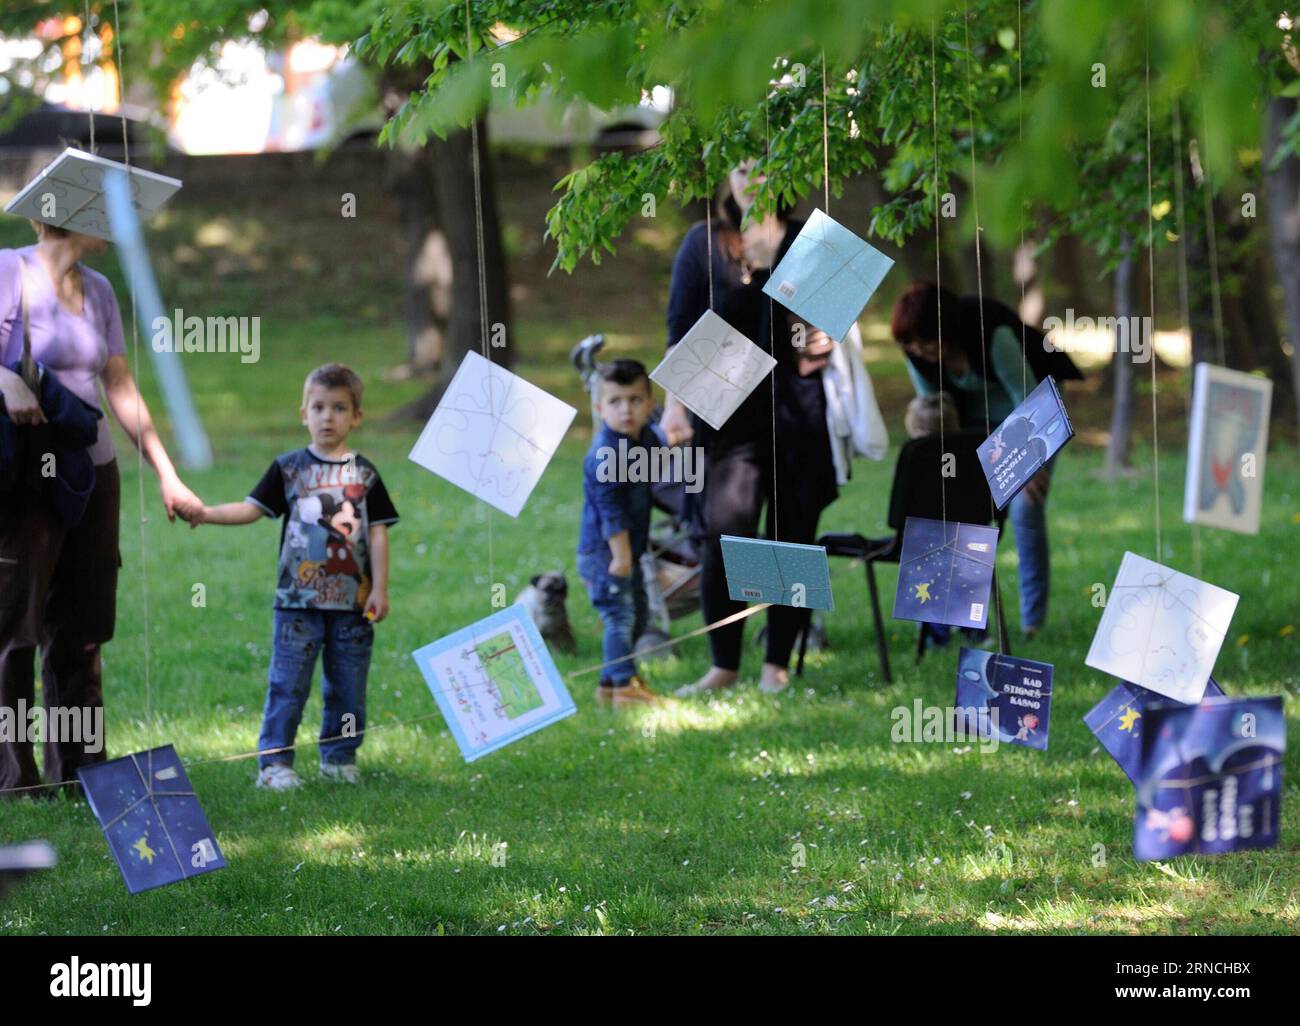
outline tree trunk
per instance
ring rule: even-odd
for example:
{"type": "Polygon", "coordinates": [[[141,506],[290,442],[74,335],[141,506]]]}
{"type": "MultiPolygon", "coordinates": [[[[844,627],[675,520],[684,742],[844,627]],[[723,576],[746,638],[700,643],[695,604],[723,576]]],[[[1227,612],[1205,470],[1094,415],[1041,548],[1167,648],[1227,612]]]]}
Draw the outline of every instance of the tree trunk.
{"type": "Polygon", "coordinates": [[[426,148],[451,271],[449,308],[438,367],[438,380],[426,394],[399,410],[395,416],[422,419],[429,417],[466,354],[471,350],[482,352],[485,344],[491,361],[508,366],[512,361],[512,348],[516,343],[512,333],[508,279],[485,123],[480,119],[478,133],[483,225],[483,276],[486,289],[487,316],[486,333],[482,324],[472,139],[469,129],[449,134],[445,140],[431,138],[426,148]]]}
{"type": "MultiPolygon", "coordinates": [[[[1297,399],[1296,416],[1300,428],[1300,159],[1292,155],[1281,161],[1275,170],[1267,171],[1267,195],[1266,200],[1275,268],[1281,288],[1284,319],[1284,333],[1290,349],[1292,394],[1297,399]]],[[[1295,113],[1298,104],[1295,99],[1274,97],[1269,103],[1265,118],[1264,167],[1268,170],[1281,139],[1283,126],[1295,113]]]]}
{"type": "Polygon", "coordinates": [[[1207,223],[1206,194],[1208,183],[1203,179],[1197,184],[1192,176],[1193,188],[1189,190],[1185,218],[1188,295],[1188,314],[1192,365],[1201,362],[1220,364],[1227,360],[1220,358],[1218,337],[1215,320],[1209,231],[1207,223]]]}
{"type": "MultiPolygon", "coordinates": [[[[1108,477],[1115,476],[1129,469],[1134,398],[1133,348],[1130,344],[1124,352],[1116,345],[1113,363],[1114,402],[1103,474],[1108,477]]],[[[1135,261],[1130,243],[1125,257],[1116,268],[1114,286],[1115,317],[1126,320],[1138,314],[1134,298],[1134,283],[1135,261]]]]}
{"type": "Polygon", "coordinates": [[[389,182],[399,201],[405,262],[404,307],[407,332],[407,361],[399,376],[415,376],[436,372],[443,354],[451,303],[452,264],[446,236],[440,227],[429,151],[425,149],[391,150],[389,182]]]}

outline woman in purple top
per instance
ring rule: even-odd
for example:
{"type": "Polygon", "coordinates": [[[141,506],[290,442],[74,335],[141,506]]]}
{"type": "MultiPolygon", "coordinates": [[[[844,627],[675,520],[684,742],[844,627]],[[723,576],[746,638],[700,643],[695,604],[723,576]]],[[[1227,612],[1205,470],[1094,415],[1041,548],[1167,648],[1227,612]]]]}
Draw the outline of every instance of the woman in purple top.
{"type": "MultiPolygon", "coordinates": [[[[0,504],[0,706],[13,710],[24,728],[29,720],[17,710],[34,708],[34,659],[38,647],[41,655],[42,703],[47,709],[44,767],[47,783],[75,781],[78,766],[104,759],[101,647],[114,633],[121,484],[106,416],[90,452],[95,468],[95,484],[82,520],[67,528],[44,496],[21,485],[0,504]],[[55,736],[52,725],[73,720],[49,715],[55,709],[75,710],[77,724],[90,724],[96,736],[77,739],[55,736]]],[[[32,357],[70,391],[99,409],[99,382],[109,409],[157,473],[168,518],[187,518],[202,507],[201,501],[180,481],[127,366],[119,306],[107,278],[79,262],[84,256],[104,253],[108,244],[98,239],[33,222],[39,239],[34,246],[0,251],[0,391],[4,412],[16,425],[39,425],[46,419],[33,393],[11,368],[21,359],[23,347],[22,302],[26,301],[32,357]]],[[[32,795],[40,781],[32,745],[23,732],[19,740],[0,739],[0,792],[32,795]]]]}

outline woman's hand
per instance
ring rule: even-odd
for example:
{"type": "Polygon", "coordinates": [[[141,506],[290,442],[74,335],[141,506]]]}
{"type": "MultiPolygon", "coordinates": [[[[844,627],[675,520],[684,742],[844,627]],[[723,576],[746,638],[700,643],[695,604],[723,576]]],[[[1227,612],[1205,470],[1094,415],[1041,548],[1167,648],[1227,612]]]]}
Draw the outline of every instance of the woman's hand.
{"type": "Polygon", "coordinates": [[[681,444],[689,441],[693,436],[693,429],[685,406],[675,397],[669,396],[665,410],[659,424],[670,446],[681,444]]]}
{"type": "Polygon", "coordinates": [[[1041,505],[1045,502],[1050,486],[1051,477],[1046,468],[1039,470],[1026,484],[1023,491],[1031,505],[1041,505]]]}
{"type": "Polygon", "coordinates": [[[20,376],[4,368],[0,368],[0,394],[3,398],[5,408],[14,425],[34,426],[46,423],[46,419],[37,398],[20,376]]]}
{"type": "Polygon", "coordinates": [[[822,370],[829,364],[831,355],[836,343],[823,332],[818,329],[814,334],[810,335],[802,349],[797,350],[798,372],[801,377],[806,377],[822,370]]]}
{"type": "Polygon", "coordinates": [[[166,510],[169,521],[174,522],[177,515],[194,526],[203,520],[204,503],[175,475],[168,475],[160,480],[161,497],[166,510]]]}

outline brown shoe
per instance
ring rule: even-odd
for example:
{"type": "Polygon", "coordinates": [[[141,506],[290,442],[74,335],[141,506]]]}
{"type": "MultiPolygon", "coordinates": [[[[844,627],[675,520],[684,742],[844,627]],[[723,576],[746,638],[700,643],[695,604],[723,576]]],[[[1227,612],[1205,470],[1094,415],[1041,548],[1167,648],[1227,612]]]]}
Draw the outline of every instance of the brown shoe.
{"type": "Polygon", "coordinates": [[[624,685],[615,687],[604,684],[598,685],[595,696],[598,703],[610,705],[616,708],[633,705],[660,704],[665,700],[649,689],[639,677],[634,676],[624,685]]]}

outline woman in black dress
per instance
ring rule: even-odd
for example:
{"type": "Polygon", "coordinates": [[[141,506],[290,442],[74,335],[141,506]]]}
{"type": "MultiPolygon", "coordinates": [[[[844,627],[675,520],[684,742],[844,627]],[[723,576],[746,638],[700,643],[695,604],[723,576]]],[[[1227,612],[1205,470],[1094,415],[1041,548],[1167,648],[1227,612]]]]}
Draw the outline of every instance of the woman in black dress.
{"type": "MultiPolygon", "coordinates": [[[[779,211],[741,232],[742,212],[749,202],[750,170],[745,166],[732,173],[711,225],[712,249],[709,253],[710,226],[700,221],[689,230],[674,261],[668,312],[668,348],[676,344],[710,306],[709,272],[712,264],[713,311],[778,361],[772,376],[762,381],[721,428],[715,431],[669,394],[661,425],[673,445],[692,439],[706,451],[703,503],[706,534],[702,564],[701,604],[706,623],[714,623],[746,607],[729,596],[719,537],[726,534],[758,538],[760,517],[766,507],[765,537],[786,542],[810,543],[815,540],[818,515],[838,494],[826,420],[826,402],[820,374],[832,342],[804,324],[796,336],[793,314],[761,292],[770,272],[794,240],[803,224],[779,211]]],[[[759,687],[772,694],[789,686],[788,665],[796,637],[811,615],[808,609],[774,605],[767,612],[768,630],[759,687]]],[[[709,632],[713,667],[699,680],[678,690],[679,696],[729,687],[738,679],[744,631],[744,620],[709,632]]]]}

